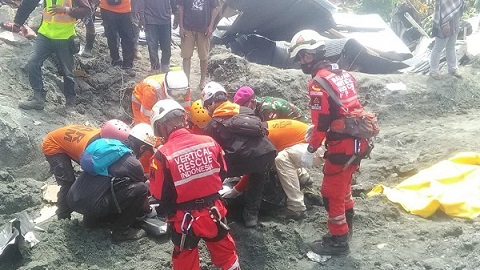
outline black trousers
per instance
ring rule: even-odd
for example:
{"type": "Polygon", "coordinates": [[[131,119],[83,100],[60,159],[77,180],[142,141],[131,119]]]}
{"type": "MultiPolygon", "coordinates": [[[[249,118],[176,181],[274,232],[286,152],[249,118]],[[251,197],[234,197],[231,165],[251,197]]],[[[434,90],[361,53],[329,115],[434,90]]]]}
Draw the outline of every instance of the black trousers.
{"type": "Polygon", "coordinates": [[[120,37],[120,40],[122,48],[122,53],[123,61],[122,68],[132,68],[134,59],[134,49],[135,45],[134,36],[134,25],[133,25],[130,12],[126,13],[116,13],[105,9],[101,9],[101,14],[106,37],[112,63],[116,62],[120,60],[119,51],[119,46],[117,37],[120,37]]]}
{"type": "Polygon", "coordinates": [[[268,174],[274,163],[276,152],[271,152],[255,159],[258,164],[262,164],[261,168],[263,169],[249,174],[249,179],[247,188],[245,194],[245,211],[253,213],[258,213],[262,200],[263,193],[268,174]]]}
{"type": "Polygon", "coordinates": [[[119,216],[115,219],[113,229],[124,229],[132,225],[136,218],[143,215],[144,211],[143,207],[146,199],[147,198],[148,188],[145,183],[137,182],[120,189],[114,191],[116,197],[122,212],[117,215],[119,216]]]}
{"type": "Polygon", "coordinates": [[[57,195],[57,208],[56,212],[58,219],[70,218],[72,211],[68,205],[66,197],[68,192],[75,181],[74,170],[72,164],[71,159],[66,153],[61,153],[45,157],[47,161],[50,165],[50,170],[53,174],[60,189],[57,195]]]}
{"type": "Polygon", "coordinates": [[[147,197],[148,189],[145,183],[139,182],[133,182],[127,181],[127,182],[115,185],[114,189],[116,201],[118,202],[118,208],[112,194],[111,190],[108,191],[102,201],[101,205],[93,205],[85,215],[98,220],[107,221],[113,223],[112,230],[120,230],[125,229],[132,225],[136,218],[143,215],[144,211],[143,210],[144,203],[147,197]]]}

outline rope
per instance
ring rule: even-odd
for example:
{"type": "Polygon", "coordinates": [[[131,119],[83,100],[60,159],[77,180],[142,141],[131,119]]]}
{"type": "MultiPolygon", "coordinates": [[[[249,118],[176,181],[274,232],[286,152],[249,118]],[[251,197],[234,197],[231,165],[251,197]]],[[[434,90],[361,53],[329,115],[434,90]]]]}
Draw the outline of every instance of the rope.
{"type": "Polygon", "coordinates": [[[125,89],[124,88],[124,75],[121,69],[117,67],[117,71],[118,69],[120,72],[121,78],[121,82],[120,89],[124,89],[123,91],[122,91],[120,96],[119,105],[125,115],[126,115],[131,119],[133,120],[133,115],[126,111],[122,104],[124,104],[123,103],[127,89],[125,89]]]}

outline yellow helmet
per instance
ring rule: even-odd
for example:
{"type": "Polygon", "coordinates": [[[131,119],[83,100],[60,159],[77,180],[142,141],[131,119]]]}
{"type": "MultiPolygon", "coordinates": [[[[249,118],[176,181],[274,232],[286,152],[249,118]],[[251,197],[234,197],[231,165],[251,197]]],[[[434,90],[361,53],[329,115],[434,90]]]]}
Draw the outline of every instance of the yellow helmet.
{"type": "Polygon", "coordinates": [[[192,123],[196,125],[201,128],[205,127],[207,124],[211,119],[210,115],[208,113],[204,107],[201,99],[194,101],[190,108],[190,115],[192,123]]]}

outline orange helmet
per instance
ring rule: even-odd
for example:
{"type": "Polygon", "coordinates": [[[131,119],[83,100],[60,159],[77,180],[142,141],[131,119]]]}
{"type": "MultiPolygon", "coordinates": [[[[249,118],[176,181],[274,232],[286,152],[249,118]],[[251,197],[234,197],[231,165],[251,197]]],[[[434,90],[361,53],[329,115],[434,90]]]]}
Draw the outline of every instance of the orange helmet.
{"type": "Polygon", "coordinates": [[[204,110],[203,104],[201,99],[194,101],[190,108],[190,117],[192,122],[196,125],[201,128],[205,127],[207,124],[211,119],[211,118],[205,108],[204,110]]]}

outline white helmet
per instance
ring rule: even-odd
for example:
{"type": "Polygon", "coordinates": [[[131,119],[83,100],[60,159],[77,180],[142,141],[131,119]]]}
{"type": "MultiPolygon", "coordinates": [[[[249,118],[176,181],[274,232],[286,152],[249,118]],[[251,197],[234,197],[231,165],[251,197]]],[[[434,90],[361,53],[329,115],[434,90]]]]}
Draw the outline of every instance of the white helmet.
{"type": "Polygon", "coordinates": [[[187,96],[190,91],[188,78],[187,77],[183,70],[173,70],[166,73],[165,76],[164,83],[165,93],[168,98],[181,102],[184,101],[185,96],[187,96]]]}
{"type": "Polygon", "coordinates": [[[156,125],[161,124],[175,117],[185,116],[185,110],[179,103],[171,99],[159,100],[153,107],[152,110],[153,113],[150,119],[151,125],[154,130],[154,134],[157,136],[161,136],[157,132],[156,125]],[[170,114],[175,111],[179,113],[170,114]]]}
{"type": "Polygon", "coordinates": [[[295,58],[300,51],[305,50],[311,51],[316,49],[321,46],[325,46],[325,38],[320,35],[320,34],[313,30],[302,30],[295,34],[290,43],[289,52],[291,58],[295,58]]]}
{"type": "Polygon", "coordinates": [[[220,96],[223,92],[223,97],[221,97],[226,99],[227,95],[227,91],[225,90],[223,86],[216,82],[211,82],[207,83],[207,84],[204,88],[201,94],[202,98],[202,102],[204,106],[208,106],[212,104],[218,96],[220,96]]]}
{"type": "Polygon", "coordinates": [[[139,123],[132,128],[129,134],[131,136],[149,145],[154,146],[155,146],[156,142],[156,137],[154,136],[154,132],[152,128],[149,124],[143,123],[139,123]]]}

